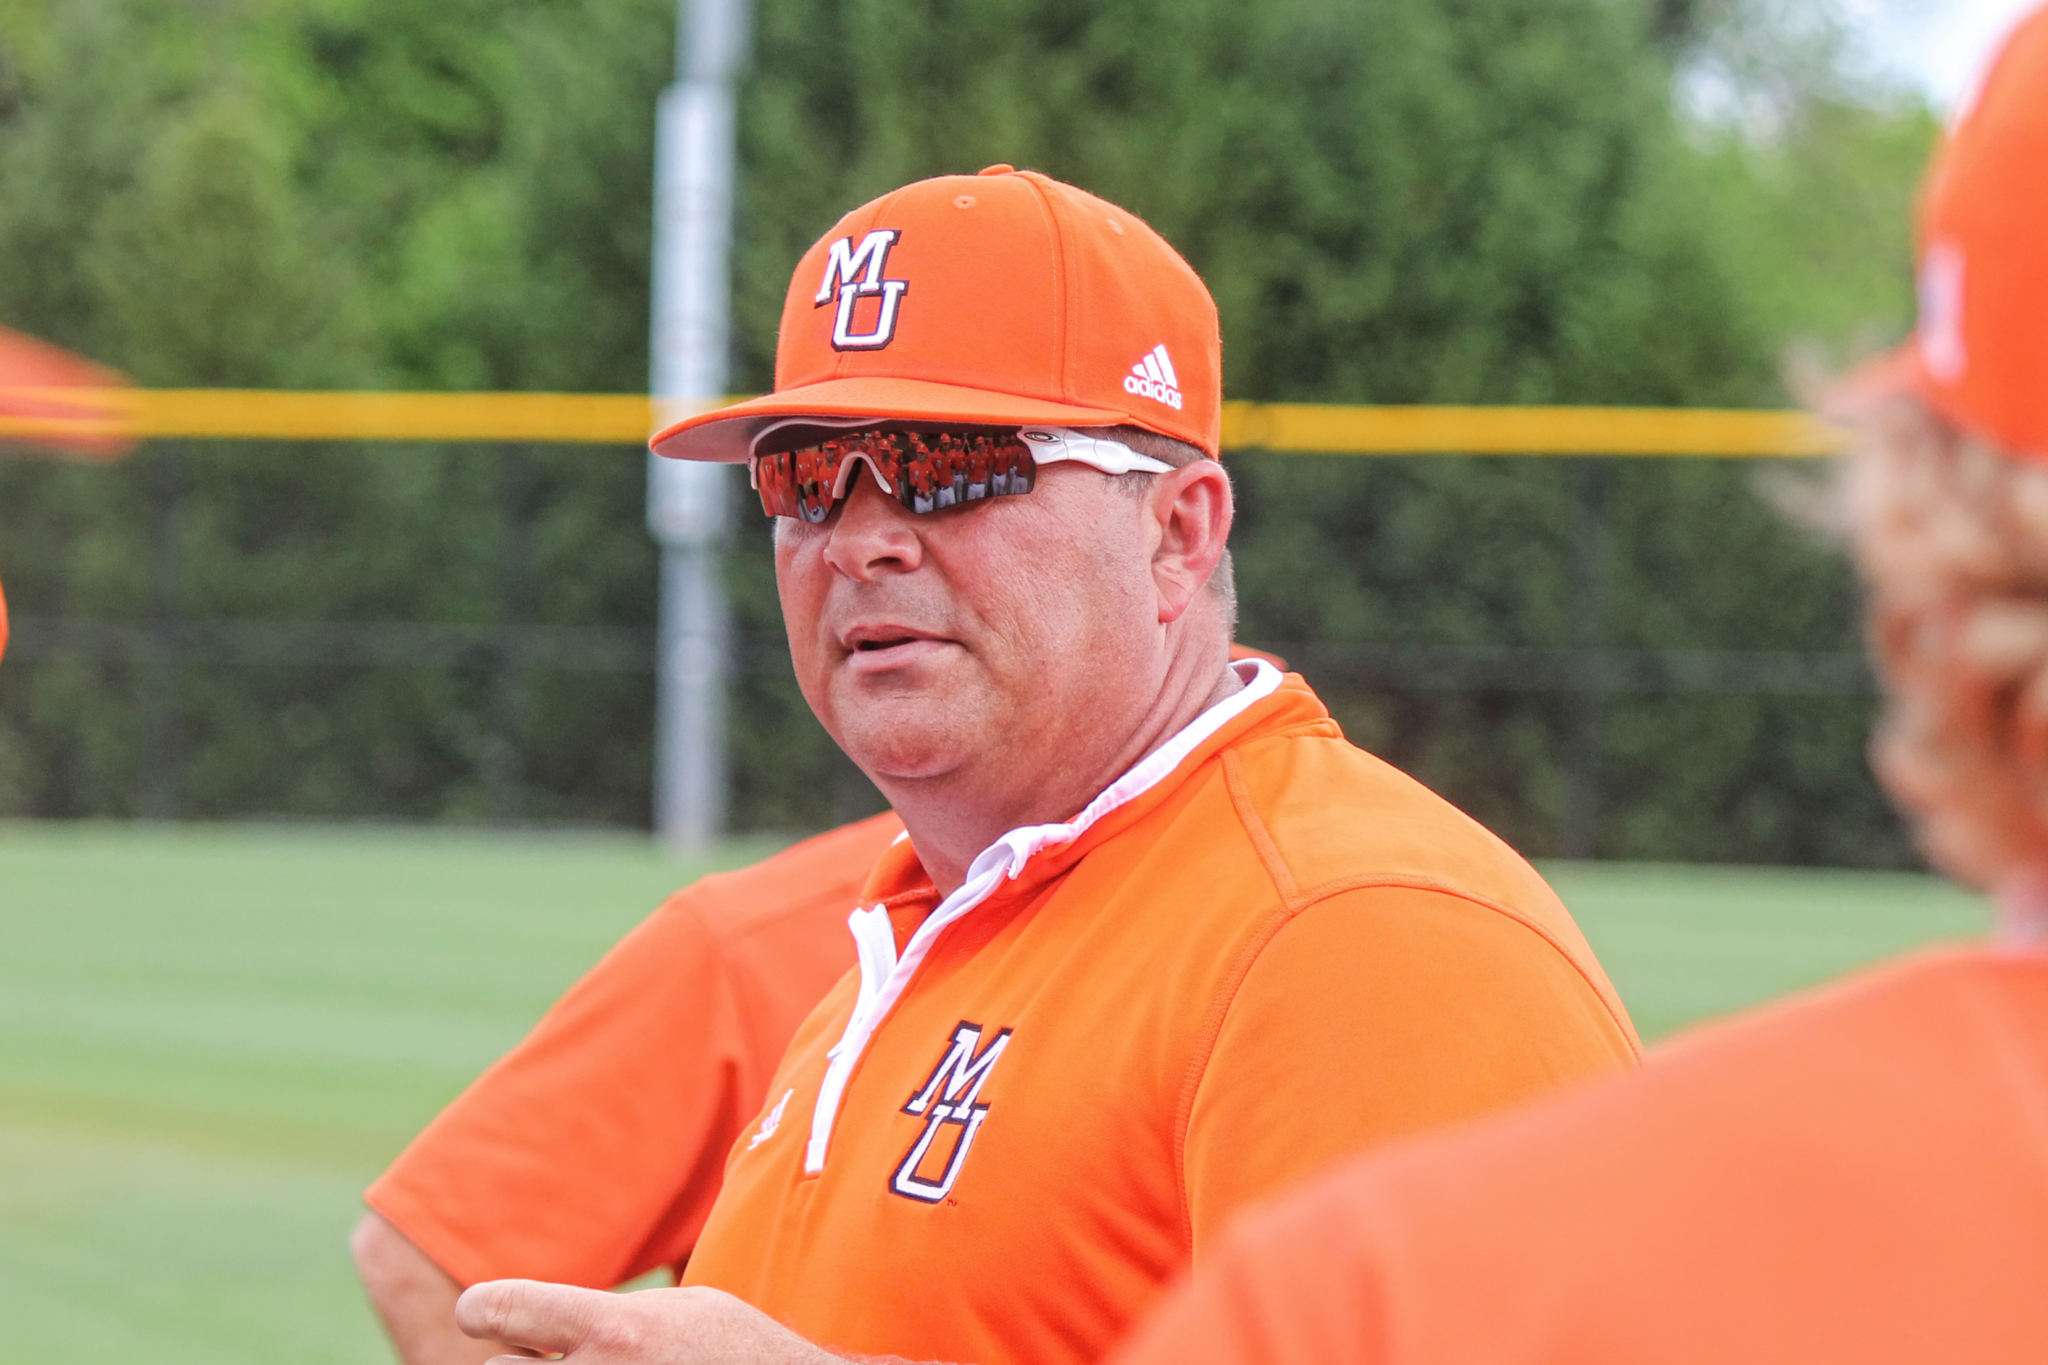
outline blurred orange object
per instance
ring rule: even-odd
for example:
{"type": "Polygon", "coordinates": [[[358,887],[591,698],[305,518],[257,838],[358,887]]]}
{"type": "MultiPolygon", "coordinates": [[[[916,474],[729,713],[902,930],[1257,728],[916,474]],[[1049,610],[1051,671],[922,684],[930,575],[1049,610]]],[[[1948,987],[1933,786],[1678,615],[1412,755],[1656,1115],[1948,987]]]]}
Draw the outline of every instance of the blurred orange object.
{"type": "Polygon", "coordinates": [[[1516,1365],[1923,1365],[2036,1365],[2048,1340],[2048,1184],[2042,1121],[2048,1102],[2048,958],[1988,948],[1933,949],[1655,1048],[1639,1074],[1573,1091],[1403,1150],[1349,1161],[1242,1219],[1195,1264],[1193,1278],[1108,1365],[1516,1365]]]}
{"type": "Polygon", "coordinates": [[[1918,272],[1920,312],[1916,335],[1894,361],[1921,396],[1953,423],[2018,457],[2048,460],[2048,255],[2048,104],[2048,5],[2021,22],[1958,112],[1951,133],[1934,158],[1922,195],[1918,272]]]}
{"type": "Polygon", "coordinates": [[[19,445],[50,452],[99,459],[119,458],[133,449],[137,436],[138,398],[124,375],[22,334],[0,327],[0,444],[19,445]]]}

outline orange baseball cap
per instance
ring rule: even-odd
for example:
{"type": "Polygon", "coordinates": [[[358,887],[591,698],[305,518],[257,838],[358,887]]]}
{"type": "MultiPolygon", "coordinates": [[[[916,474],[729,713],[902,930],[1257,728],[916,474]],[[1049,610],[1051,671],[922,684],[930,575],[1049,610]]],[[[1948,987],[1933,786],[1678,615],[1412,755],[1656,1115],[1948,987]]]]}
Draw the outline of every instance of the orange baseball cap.
{"type": "Polygon", "coordinates": [[[774,393],[670,424],[650,442],[657,455],[696,460],[741,461],[761,428],[794,415],[1076,427],[1133,424],[1217,454],[1220,441],[1220,337],[1214,300],[1192,268],[1145,222],[1100,198],[1040,174],[997,164],[974,176],[937,177],[903,187],[848,214],[808,251],[794,272],[780,324],[774,393]]]}
{"type": "Polygon", "coordinates": [[[1918,274],[1919,315],[1914,337],[1893,358],[1910,387],[1950,421],[2014,455],[2048,460],[2048,7],[2037,9],[2016,27],[1960,109],[1932,163],[1922,192],[1918,274]]]}
{"type": "Polygon", "coordinates": [[[111,459],[129,453],[136,441],[127,377],[32,337],[0,327],[0,441],[72,455],[111,459]]]}

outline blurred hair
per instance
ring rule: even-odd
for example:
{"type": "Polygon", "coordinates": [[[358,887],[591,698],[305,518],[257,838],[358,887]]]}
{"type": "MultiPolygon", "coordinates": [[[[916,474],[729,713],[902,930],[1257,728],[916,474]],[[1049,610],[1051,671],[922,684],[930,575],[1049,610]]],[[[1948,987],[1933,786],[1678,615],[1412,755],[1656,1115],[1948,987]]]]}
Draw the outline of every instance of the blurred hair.
{"type": "Polygon", "coordinates": [[[1963,433],[1910,394],[1895,392],[1861,402],[1847,415],[1859,428],[1858,446],[1841,465],[1836,507],[1869,593],[1867,629],[1888,702],[1871,744],[1872,767],[1913,823],[1929,860],[1966,884],[1990,889],[2018,873],[2048,865],[2048,463],[2011,458],[1963,433]]]}

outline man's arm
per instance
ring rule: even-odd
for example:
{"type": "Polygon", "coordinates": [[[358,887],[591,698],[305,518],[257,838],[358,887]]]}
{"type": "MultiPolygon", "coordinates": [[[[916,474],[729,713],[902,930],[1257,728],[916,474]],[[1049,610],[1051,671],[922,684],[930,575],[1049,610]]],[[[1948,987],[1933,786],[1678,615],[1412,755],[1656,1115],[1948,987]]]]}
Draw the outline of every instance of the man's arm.
{"type": "Polygon", "coordinates": [[[463,1287],[385,1218],[373,1211],[365,1214],[351,1236],[351,1250],[358,1273],[403,1365],[477,1365],[510,1349],[497,1342],[474,1339],[458,1327],[454,1307],[463,1287]]]}
{"type": "Polygon", "coordinates": [[[448,1105],[365,1194],[365,1203],[462,1284],[517,1275],[593,1287],[613,1286],[686,1259],[716,1196],[728,1148],[757,1117],[776,1062],[801,1021],[854,962],[846,909],[857,901],[866,870],[902,827],[887,815],[819,835],[750,868],[706,878],[671,897],[556,1002],[528,1036],[448,1105]]]}
{"type": "MultiPolygon", "coordinates": [[[[382,1215],[369,1211],[358,1224],[350,1241],[357,1269],[403,1365],[483,1365],[558,1353],[576,1365],[846,1365],[847,1359],[817,1347],[734,1297],[711,1289],[661,1290],[622,1294],[530,1281],[496,1281],[468,1293],[382,1215]]],[[[897,1359],[869,1357],[863,1365],[910,1365],[897,1359]]]]}
{"type": "MultiPolygon", "coordinates": [[[[537,1354],[558,1358],[566,1365],[849,1365],[912,1365],[896,1357],[848,1357],[820,1348],[734,1296],[705,1287],[648,1290],[619,1294],[524,1280],[502,1280],[474,1286],[462,1295],[455,1315],[464,1332],[516,1342],[537,1354]]],[[[490,1358],[490,1365],[531,1358],[524,1352],[490,1358]]]]}

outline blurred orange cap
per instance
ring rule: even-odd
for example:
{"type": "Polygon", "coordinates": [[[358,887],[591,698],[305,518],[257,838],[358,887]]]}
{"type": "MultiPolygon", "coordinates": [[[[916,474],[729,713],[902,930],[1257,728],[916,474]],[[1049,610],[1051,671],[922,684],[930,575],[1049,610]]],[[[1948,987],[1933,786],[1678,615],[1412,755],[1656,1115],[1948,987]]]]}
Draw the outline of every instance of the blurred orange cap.
{"type": "Polygon", "coordinates": [[[2048,460],[2048,6],[2022,19],[1985,70],[1973,96],[1965,99],[1923,185],[1919,237],[1918,287],[1919,315],[1914,337],[1892,360],[1909,385],[1954,424],[2014,455],[2048,460]]]}
{"type": "Polygon", "coordinates": [[[135,443],[125,376],[29,336],[0,327],[0,441],[77,455],[109,459],[126,453],[135,443]]]}
{"type": "Polygon", "coordinates": [[[1143,221],[1104,200],[1040,174],[999,164],[972,176],[938,177],[905,186],[848,214],[807,252],[794,273],[780,323],[774,393],[667,425],[650,443],[658,455],[697,460],[742,461],[754,434],[773,419],[805,415],[1076,426],[1134,424],[1217,453],[1220,441],[1220,338],[1214,300],[1192,268],[1143,221]]]}

